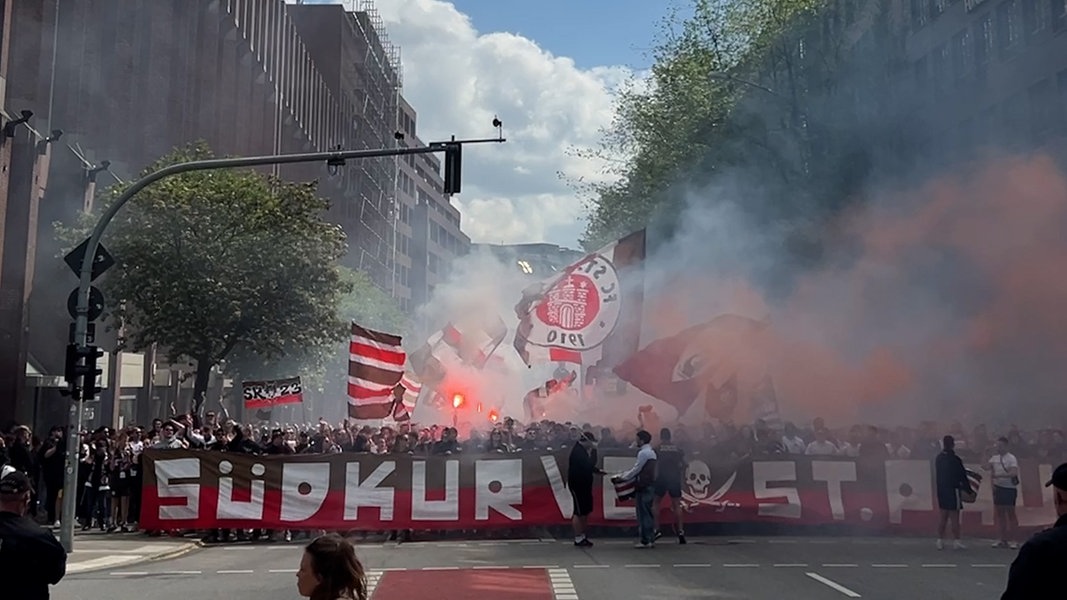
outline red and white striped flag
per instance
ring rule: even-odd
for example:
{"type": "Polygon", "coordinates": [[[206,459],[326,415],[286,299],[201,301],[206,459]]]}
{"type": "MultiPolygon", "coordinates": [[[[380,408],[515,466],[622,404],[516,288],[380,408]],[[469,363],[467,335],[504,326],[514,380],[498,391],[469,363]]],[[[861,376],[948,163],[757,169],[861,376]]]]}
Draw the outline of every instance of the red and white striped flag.
{"type": "Polygon", "coordinates": [[[348,378],[349,418],[359,420],[381,419],[392,415],[395,401],[394,391],[403,377],[406,354],[402,349],[400,336],[373,331],[352,323],[350,346],[350,357],[348,378]]]}
{"type": "Polygon", "coordinates": [[[396,391],[400,392],[400,401],[395,404],[393,415],[394,420],[399,422],[408,421],[412,418],[420,392],[422,388],[422,384],[409,372],[404,374],[396,391]]]}
{"type": "Polygon", "coordinates": [[[506,336],[508,331],[507,326],[499,315],[493,315],[483,320],[472,320],[462,323],[449,322],[441,331],[441,341],[450,346],[464,363],[479,369],[484,367],[493,353],[506,336]]]}

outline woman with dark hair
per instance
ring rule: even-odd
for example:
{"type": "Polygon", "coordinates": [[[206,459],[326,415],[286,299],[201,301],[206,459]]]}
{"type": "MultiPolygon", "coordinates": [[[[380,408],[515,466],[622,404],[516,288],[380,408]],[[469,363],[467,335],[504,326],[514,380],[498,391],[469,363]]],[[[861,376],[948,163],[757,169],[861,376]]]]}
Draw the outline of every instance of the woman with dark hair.
{"type": "Polygon", "coordinates": [[[297,587],[299,595],[314,600],[368,600],[367,582],[363,567],[356,556],[354,546],[347,540],[338,534],[332,533],[317,538],[306,546],[297,575],[297,587]]]}

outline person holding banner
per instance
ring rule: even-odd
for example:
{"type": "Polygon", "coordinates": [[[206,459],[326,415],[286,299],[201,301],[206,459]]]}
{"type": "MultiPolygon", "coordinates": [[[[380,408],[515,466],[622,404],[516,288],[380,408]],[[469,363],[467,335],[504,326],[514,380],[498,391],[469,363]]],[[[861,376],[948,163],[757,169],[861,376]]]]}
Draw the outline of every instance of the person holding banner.
{"type": "Polygon", "coordinates": [[[567,476],[567,484],[573,500],[573,508],[572,521],[575,533],[574,545],[578,547],[590,547],[594,544],[586,536],[588,516],[593,512],[593,487],[595,475],[606,473],[597,466],[598,459],[596,439],[593,433],[587,431],[582,434],[572,448],[569,458],[569,464],[567,476]]]}
{"type": "Polygon", "coordinates": [[[962,508],[961,492],[971,492],[971,485],[961,458],[955,453],[955,439],[950,435],[945,435],[942,441],[942,452],[935,458],[935,472],[937,503],[940,510],[937,545],[938,550],[943,549],[946,530],[950,525],[954,549],[959,550],[966,549],[960,540],[960,512],[962,508]]]}
{"type": "Polygon", "coordinates": [[[628,471],[614,477],[612,482],[626,482],[633,481],[635,486],[635,496],[636,514],[640,541],[635,547],[641,549],[654,548],[655,522],[653,514],[654,490],[657,456],[651,445],[652,436],[648,431],[641,430],[636,433],[636,442],[639,449],[634,467],[628,471]]]}

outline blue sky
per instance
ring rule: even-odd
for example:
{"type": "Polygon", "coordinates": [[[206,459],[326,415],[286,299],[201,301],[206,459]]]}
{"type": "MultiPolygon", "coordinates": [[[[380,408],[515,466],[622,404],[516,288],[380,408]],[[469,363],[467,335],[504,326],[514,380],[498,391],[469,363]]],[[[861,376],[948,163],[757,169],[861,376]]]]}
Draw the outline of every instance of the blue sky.
{"type": "Polygon", "coordinates": [[[457,9],[471,17],[474,27],[481,33],[494,31],[516,33],[533,40],[556,56],[566,56],[574,59],[578,67],[586,69],[599,66],[623,65],[639,70],[646,68],[650,62],[646,53],[652,45],[659,23],[668,11],[669,2],[661,0],[543,0],[536,2],[513,0],[452,0],[457,9]]]}

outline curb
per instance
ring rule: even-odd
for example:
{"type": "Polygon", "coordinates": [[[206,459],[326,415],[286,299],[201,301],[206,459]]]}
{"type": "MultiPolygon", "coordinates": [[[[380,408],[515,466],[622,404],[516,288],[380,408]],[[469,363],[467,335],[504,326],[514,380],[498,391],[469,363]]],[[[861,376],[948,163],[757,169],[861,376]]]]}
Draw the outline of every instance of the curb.
{"type": "Polygon", "coordinates": [[[77,564],[69,565],[67,574],[76,576],[104,571],[109,569],[124,568],[145,563],[159,561],[181,557],[194,551],[205,547],[204,543],[200,540],[193,542],[189,542],[183,547],[156,555],[142,556],[134,559],[129,562],[117,565],[108,565],[90,568],[82,570],[70,571],[71,566],[76,568],[77,564]]]}

